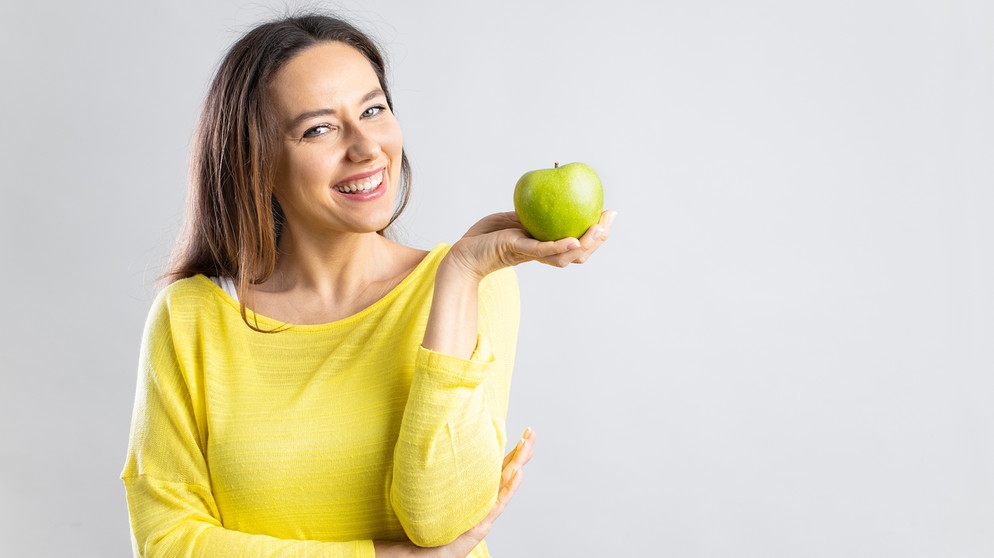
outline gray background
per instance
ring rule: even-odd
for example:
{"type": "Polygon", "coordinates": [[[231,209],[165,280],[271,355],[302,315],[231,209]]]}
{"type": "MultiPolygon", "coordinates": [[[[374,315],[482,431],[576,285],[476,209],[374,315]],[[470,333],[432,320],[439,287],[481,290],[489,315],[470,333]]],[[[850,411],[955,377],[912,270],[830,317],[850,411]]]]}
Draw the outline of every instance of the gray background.
{"type": "MultiPolygon", "coordinates": [[[[399,231],[405,241],[423,247],[456,239],[478,216],[509,209],[513,184],[522,172],[556,162],[584,161],[601,172],[608,206],[620,211],[611,240],[591,263],[566,270],[522,266],[523,321],[509,424],[512,436],[531,425],[541,437],[524,486],[490,539],[496,557],[557,556],[802,557],[974,557],[994,555],[994,79],[994,2],[961,0],[796,2],[787,0],[426,2],[366,0],[332,3],[380,39],[391,59],[395,102],[415,169],[415,200],[399,231]]],[[[0,360],[0,550],[3,556],[125,557],[130,551],[121,471],[126,447],[141,330],[159,272],[180,223],[190,135],[207,82],[221,53],[248,26],[283,10],[283,3],[188,0],[41,1],[0,5],[0,235],[4,332],[0,360]]]]}

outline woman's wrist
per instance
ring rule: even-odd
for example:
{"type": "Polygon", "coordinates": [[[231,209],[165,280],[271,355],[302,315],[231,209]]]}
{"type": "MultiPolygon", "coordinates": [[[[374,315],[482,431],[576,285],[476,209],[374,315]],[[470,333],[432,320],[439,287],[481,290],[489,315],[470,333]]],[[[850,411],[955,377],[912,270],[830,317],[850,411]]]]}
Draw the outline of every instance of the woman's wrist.
{"type": "Polygon", "coordinates": [[[476,287],[490,271],[481,270],[479,264],[474,257],[472,247],[467,245],[466,239],[462,239],[452,245],[440,263],[437,273],[451,280],[469,285],[475,283],[476,287]]]}
{"type": "Polygon", "coordinates": [[[376,558],[406,558],[414,556],[414,551],[412,543],[405,543],[386,541],[374,541],[374,549],[376,558]]]}

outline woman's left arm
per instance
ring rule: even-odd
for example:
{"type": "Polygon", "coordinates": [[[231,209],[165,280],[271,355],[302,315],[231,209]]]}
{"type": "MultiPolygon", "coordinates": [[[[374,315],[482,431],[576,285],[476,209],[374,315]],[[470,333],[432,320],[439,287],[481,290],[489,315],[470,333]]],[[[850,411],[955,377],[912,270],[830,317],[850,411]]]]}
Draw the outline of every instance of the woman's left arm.
{"type": "Polygon", "coordinates": [[[581,238],[542,242],[529,238],[512,212],[490,215],[480,221],[455,243],[438,267],[432,303],[395,454],[391,499],[395,510],[412,541],[421,546],[436,546],[448,543],[484,518],[496,502],[504,451],[506,410],[517,334],[519,304],[516,277],[509,267],[532,260],[560,267],[583,262],[606,240],[615,212],[604,212],[601,221],[590,228],[581,238]]]}

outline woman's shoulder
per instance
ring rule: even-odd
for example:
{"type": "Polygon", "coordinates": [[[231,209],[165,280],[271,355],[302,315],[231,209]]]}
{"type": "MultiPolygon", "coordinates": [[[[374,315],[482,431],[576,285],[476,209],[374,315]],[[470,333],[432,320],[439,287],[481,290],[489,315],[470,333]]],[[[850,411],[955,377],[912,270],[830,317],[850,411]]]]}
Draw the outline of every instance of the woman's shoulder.
{"type": "Polygon", "coordinates": [[[405,247],[406,252],[404,258],[405,263],[401,266],[399,285],[403,285],[413,282],[422,282],[426,280],[433,279],[440,263],[451,247],[449,244],[440,243],[428,250],[405,247]]]}
{"type": "Polygon", "coordinates": [[[187,313],[201,311],[211,305],[206,303],[215,303],[219,302],[229,305],[238,305],[234,300],[225,300],[230,298],[216,282],[206,276],[198,274],[171,282],[163,287],[158,293],[153,304],[153,308],[166,313],[187,313]]]}
{"type": "Polygon", "coordinates": [[[215,295],[220,288],[215,281],[202,274],[197,274],[192,276],[187,277],[176,280],[164,286],[158,294],[159,298],[163,298],[171,300],[182,300],[191,297],[199,297],[215,295]]]}

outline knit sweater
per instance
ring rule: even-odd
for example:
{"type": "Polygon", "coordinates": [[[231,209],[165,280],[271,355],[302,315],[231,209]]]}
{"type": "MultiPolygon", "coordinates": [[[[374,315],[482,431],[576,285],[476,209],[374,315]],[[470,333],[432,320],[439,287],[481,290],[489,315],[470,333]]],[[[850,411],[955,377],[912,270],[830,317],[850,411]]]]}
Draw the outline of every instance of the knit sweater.
{"type": "MultiPolygon", "coordinates": [[[[243,321],[238,303],[207,277],[197,276],[174,282],[159,293],[150,311],[143,338],[129,449],[122,476],[127,494],[135,557],[373,557],[372,539],[410,540],[424,547],[446,544],[481,520],[494,505],[506,439],[505,422],[519,317],[518,283],[510,267],[487,276],[480,286],[477,347],[468,360],[431,351],[421,346],[433,292],[435,272],[449,246],[439,244],[400,284],[378,301],[353,316],[322,325],[288,325],[248,312],[263,329],[286,328],[273,334],[254,331],[243,321]]],[[[489,557],[484,542],[470,556],[489,557]]]]}

